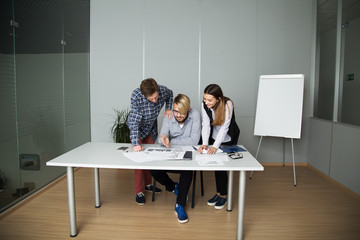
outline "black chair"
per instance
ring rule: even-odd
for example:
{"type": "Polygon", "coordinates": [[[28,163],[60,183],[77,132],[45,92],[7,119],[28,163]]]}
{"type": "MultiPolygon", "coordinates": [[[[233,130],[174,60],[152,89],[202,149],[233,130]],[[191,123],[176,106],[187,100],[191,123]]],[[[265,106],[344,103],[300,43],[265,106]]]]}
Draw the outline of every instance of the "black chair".
{"type": "MultiPolygon", "coordinates": [[[[192,199],[191,208],[194,208],[195,201],[195,197],[196,181],[196,172],[198,171],[193,171],[193,180],[192,185],[193,183],[192,195],[192,199]]],[[[204,196],[203,179],[203,171],[200,171],[201,190],[201,196],[204,196]]],[[[153,190],[152,197],[152,201],[155,201],[155,193],[156,181],[154,178],[153,183],[154,188],[153,190]]]]}

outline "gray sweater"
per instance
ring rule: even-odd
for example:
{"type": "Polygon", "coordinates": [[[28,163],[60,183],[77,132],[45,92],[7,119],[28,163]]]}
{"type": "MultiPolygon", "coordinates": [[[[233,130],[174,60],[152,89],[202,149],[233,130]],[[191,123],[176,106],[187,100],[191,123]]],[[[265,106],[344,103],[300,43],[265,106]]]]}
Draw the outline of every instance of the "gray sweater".
{"type": "Polygon", "coordinates": [[[201,121],[199,112],[195,109],[191,109],[188,114],[188,118],[185,121],[182,128],[181,128],[179,123],[176,120],[174,115],[171,119],[165,117],[163,121],[161,130],[158,139],[159,144],[163,145],[161,142],[161,135],[164,134],[168,137],[172,145],[185,145],[189,146],[198,145],[200,137],[201,131],[201,121]]]}

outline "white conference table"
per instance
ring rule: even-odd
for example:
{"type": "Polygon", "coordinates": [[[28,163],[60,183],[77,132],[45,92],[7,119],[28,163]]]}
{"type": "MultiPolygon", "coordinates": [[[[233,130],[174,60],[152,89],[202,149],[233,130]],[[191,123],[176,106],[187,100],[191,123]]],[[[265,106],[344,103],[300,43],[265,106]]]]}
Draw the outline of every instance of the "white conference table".
{"type": "MultiPolygon", "coordinates": [[[[185,170],[218,171],[216,170],[229,171],[228,196],[228,203],[227,210],[232,211],[232,205],[233,171],[239,171],[239,185],[237,239],[243,239],[243,234],[245,193],[246,171],[264,171],[263,166],[247,151],[242,153],[244,158],[233,160],[225,161],[223,165],[209,166],[200,165],[196,159],[197,152],[193,152],[193,160],[159,160],[140,163],[131,160],[124,156],[124,152],[116,149],[122,146],[128,146],[131,152],[132,150],[131,144],[113,143],[108,143],[88,142],[47,162],[47,166],[67,167],[68,195],[68,200],[70,224],[70,237],[76,237],[78,233],[77,229],[75,200],[74,175],[74,168],[78,167],[93,168],[94,172],[95,196],[95,208],[101,207],[100,197],[99,168],[130,169],[185,170]]],[[[159,145],[144,145],[145,148],[150,147],[159,147],[159,145]]],[[[224,153],[216,153],[219,154],[226,154],[224,153]]]]}

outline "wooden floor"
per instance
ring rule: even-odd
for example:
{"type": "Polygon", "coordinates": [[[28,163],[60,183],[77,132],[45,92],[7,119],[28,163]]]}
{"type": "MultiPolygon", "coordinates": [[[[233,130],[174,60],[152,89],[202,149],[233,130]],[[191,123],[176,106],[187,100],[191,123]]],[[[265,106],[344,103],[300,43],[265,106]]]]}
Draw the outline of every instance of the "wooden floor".
{"type": "MultiPolygon", "coordinates": [[[[178,223],[174,211],[175,197],[173,193],[165,192],[158,194],[155,202],[151,202],[151,194],[146,195],[147,203],[143,206],[138,206],[135,202],[135,196],[133,192],[133,170],[100,169],[101,185],[101,208],[94,208],[93,173],[91,169],[78,169],[75,173],[77,220],[79,235],[73,239],[69,235],[69,224],[67,202],[67,187],[65,178],[14,209],[5,213],[0,216],[0,240],[78,239],[76,240],[106,239],[236,239],[237,207],[237,189],[234,193],[233,211],[217,210],[206,205],[207,199],[213,195],[215,190],[213,172],[204,172],[205,188],[205,196],[201,197],[199,186],[196,195],[196,204],[193,210],[189,202],[186,208],[189,218],[189,222],[185,224],[178,223]]],[[[265,167],[265,172],[257,172],[251,180],[247,180],[246,189],[244,239],[360,239],[360,202],[359,198],[345,191],[305,166],[296,167],[297,179],[297,187],[293,186],[292,167],[265,167]]],[[[234,184],[235,190],[238,186],[238,175],[235,173],[234,184]]],[[[179,175],[173,175],[176,180],[179,175]]]]}

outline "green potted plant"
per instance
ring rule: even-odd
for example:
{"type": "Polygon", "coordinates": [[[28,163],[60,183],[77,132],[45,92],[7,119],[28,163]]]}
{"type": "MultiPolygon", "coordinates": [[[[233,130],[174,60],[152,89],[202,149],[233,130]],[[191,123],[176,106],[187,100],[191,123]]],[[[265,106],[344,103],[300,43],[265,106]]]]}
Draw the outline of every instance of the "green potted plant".
{"type": "Polygon", "coordinates": [[[131,143],[130,138],[130,130],[127,125],[127,123],[128,117],[130,113],[129,109],[121,110],[114,109],[116,115],[114,123],[111,129],[112,136],[115,142],[118,143],[131,143]]]}

